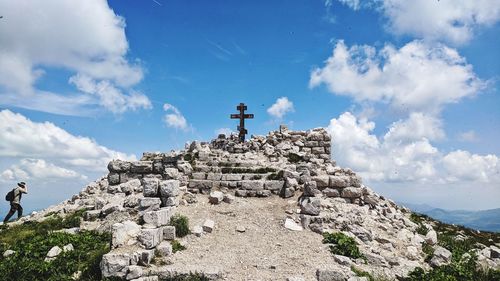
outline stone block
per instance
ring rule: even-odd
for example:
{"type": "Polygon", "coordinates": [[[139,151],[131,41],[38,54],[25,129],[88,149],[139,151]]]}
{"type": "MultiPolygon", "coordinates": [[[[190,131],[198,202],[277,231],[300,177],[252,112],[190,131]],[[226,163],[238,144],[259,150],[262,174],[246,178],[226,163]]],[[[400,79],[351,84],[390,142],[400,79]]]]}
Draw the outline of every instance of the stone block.
{"type": "Polygon", "coordinates": [[[320,208],[321,206],[320,199],[315,197],[306,197],[300,201],[300,204],[301,214],[316,216],[320,214],[320,208]]]}
{"type": "Polygon", "coordinates": [[[162,180],[164,181],[160,181],[159,186],[160,195],[163,197],[174,197],[180,194],[179,184],[180,182],[177,180],[162,180]]]}
{"type": "Polygon", "coordinates": [[[317,184],[316,181],[309,181],[304,184],[304,193],[303,191],[304,196],[312,197],[317,195],[321,194],[321,191],[317,188],[317,184]]]}
{"type": "Polygon", "coordinates": [[[120,183],[120,173],[110,172],[107,177],[109,185],[116,185],[120,183]]]}
{"type": "Polygon", "coordinates": [[[312,147],[311,152],[314,154],[324,154],[325,152],[324,147],[320,146],[316,147],[312,147]]]}
{"type": "Polygon", "coordinates": [[[247,190],[243,190],[239,189],[235,191],[235,196],[240,197],[247,197],[248,193],[247,190]]]}
{"type": "Polygon", "coordinates": [[[176,231],[175,226],[164,226],[163,229],[163,239],[166,240],[175,240],[176,236],[175,231],[176,231]]]}
{"type": "Polygon", "coordinates": [[[272,195],[270,194],[272,194],[270,190],[260,190],[256,192],[256,196],[259,197],[268,197],[272,195]]]}
{"type": "Polygon", "coordinates": [[[214,221],[210,219],[206,219],[205,222],[204,222],[202,227],[205,232],[210,233],[212,232],[215,226],[215,222],[214,221]]]}
{"type": "Polygon", "coordinates": [[[162,257],[171,255],[173,251],[172,250],[172,246],[170,242],[164,241],[163,240],[156,248],[156,254],[162,257]]]}
{"type": "Polygon", "coordinates": [[[347,187],[341,190],[341,197],[346,198],[358,198],[362,197],[363,193],[361,188],[351,187],[347,187]]]}
{"type": "Polygon", "coordinates": [[[174,212],[174,208],[172,207],[165,207],[156,211],[152,211],[146,212],[143,215],[143,219],[146,224],[148,224],[152,225],[156,227],[167,225],[170,221],[170,219],[174,212]]]}
{"type": "Polygon", "coordinates": [[[161,202],[160,198],[152,197],[142,197],[144,198],[139,198],[139,205],[140,209],[147,210],[145,209],[149,210],[154,211],[152,210],[157,210],[160,208],[161,202]]]}
{"type": "Polygon", "coordinates": [[[131,263],[131,258],[130,254],[126,253],[121,253],[109,252],[111,253],[104,254],[100,263],[100,267],[103,277],[116,277],[123,278],[126,276],[128,267],[131,263]]]}
{"type": "Polygon", "coordinates": [[[178,179],[179,177],[179,170],[176,168],[164,168],[164,170],[163,174],[166,179],[178,179]]]}
{"type": "Polygon", "coordinates": [[[140,231],[141,227],[134,222],[129,220],[121,223],[117,223],[113,224],[112,229],[112,247],[114,248],[126,245],[130,239],[137,237],[140,231]]]}
{"type": "Polygon", "coordinates": [[[161,228],[153,228],[149,229],[141,229],[140,234],[139,232],[138,238],[139,242],[147,249],[151,249],[157,246],[163,239],[163,229],[161,228]]]}
{"type": "Polygon", "coordinates": [[[223,179],[221,180],[230,181],[241,181],[243,179],[243,175],[239,174],[223,174],[221,178],[223,179]]]}
{"type": "Polygon", "coordinates": [[[284,185],[284,181],[275,180],[271,180],[269,181],[264,181],[264,189],[272,191],[278,191],[282,189],[284,185]]]}
{"type": "Polygon", "coordinates": [[[152,172],[156,174],[162,174],[164,170],[163,164],[161,160],[154,160],[152,164],[152,172]]]}
{"type": "Polygon", "coordinates": [[[129,172],[131,167],[131,163],[127,161],[119,160],[113,160],[109,162],[108,166],[108,170],[111,172],[121,173],[124,172],[129,172]]]}
{"type": "Polygon", "coordinates": [[[134,253],[135,257],[135,260],[137,260],[137,264],[145,266],[149,265],[153,259],[155,254],[155,250],[153,249],[140,249],[134,253]]]}
{"type": "Polygon", "coordinates": [[[144,178],[141,180],[141,184],[143,188],[143,195],[146,197],[156,197],[158,194],[159,183],[159,179],[155,178],[144,178]]]}
{"type": "Polygon", "coordinates": [[[256,191],[265,189],[264,188],[264,181],[256,180],[243,180],[245,181],[241,181],[241,188],[247,190],[251,190],[256,191]]]}
{"type": "Polygon", "coordinates": [[[209,190],[212,188],[213,184],[213,182],[212,181],[204,180],[190,180],[188,184],[189,189],[190,188],[194,188],[202,190],[209,190]]]}
{"type": "Polygon", "coordinates": [[[347,176],[329,176],[330,180],[329,187],[336,188],[344,188],[350,186],[350,178],[347,176]]]}
{"type": "Polygon", "coordinates": [[[316,182],[317,187],[321,189],[324,188],[328,187],[330,182],[330,179],[328,175],[317,175],[319,176],[314,176],[313,175],[312,180],[316,182]]]}
{"type": "Polygon", "coordinates": [[[212,204],[219,204],[223,201],[224,197],[224,194],[222,192],[218,191],[212,191],[209,196],[209,202],[212,204]]]}
{"type": "Polygon", "coordinates": [[[208,173],[207,176],[207,180],[218,181],[220,181],[222,177],[222,174],[220,173],[208,173]]]}
{"type": "Polygon", "coordinates": [[[235,199],[233,195],[229,194],[224,194],[223,202],[224,200],[224,202],[229,204],[233,202],[234,202],[235,199]]]}
{"type": "Polygon", "coordinates": [[[317,281],[343,281],[347,280],[348,276],[347,274],[340,270],[330,269],[317,269],[316,274],[317,281]]]}
{"type": "Polygon", "coordinates": [[[322,191],[325,196],[330,197],[338,197],[340,196],[340,192],[336,189],[331,188],[327,188],[322,191]]]}
{"type": "Polygon", "coordinates": [[[131,166],[130,171],[133,173],[144,174],[148,174],[153,172],[153,165],[152,161],[133,161],[135,162],[131,162],[131,166]]]}

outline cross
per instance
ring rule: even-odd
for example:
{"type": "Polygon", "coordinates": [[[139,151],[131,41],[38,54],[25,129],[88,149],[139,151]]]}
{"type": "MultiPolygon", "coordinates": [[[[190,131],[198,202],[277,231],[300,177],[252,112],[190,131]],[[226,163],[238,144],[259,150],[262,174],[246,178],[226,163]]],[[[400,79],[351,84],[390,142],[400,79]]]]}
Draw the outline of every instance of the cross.
{"type": "Polygon", "coordinates": [[[245,135],[249,132],[244,128],[244,123],[245,119],[253,119],[255,115],[251,114],[245,114],[244,111],[247,110],[247,106],[243,103],[241,103],[237,106],[237,110],[241,113],[237,114],[231,114],[231,119],[239,119],[240,121],[240,125],[236,128],[239,132],[239,136],[240,142],[244,142],[245,138],[245,135]]]}

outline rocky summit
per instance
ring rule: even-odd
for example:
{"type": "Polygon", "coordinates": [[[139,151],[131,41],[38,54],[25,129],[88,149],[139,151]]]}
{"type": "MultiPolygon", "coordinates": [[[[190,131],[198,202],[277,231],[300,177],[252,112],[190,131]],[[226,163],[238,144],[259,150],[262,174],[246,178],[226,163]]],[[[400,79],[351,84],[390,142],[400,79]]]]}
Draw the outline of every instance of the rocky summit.
{"type": "MultiPolygon", "coordinates": [[[[49,214],[64,214],[85,209],[79,228],[64,230],[76,232],[86,230],[111,233],[111,250],[102,257],[100,268],[104,277],[132,280],[174,280],[169,278],[197,274],[208,280],[369,280],[369,276],[376,276],[382,280],[402,280],[418,267],[425,271],[451,263],[453,253],[440,245],[435,224],[416,220],[410,211],[379,195],[362,183],[362,179],[350,169],[339,167],[331,157],[331,137],[322,127],[305,131],[292,131],[281,125],[279,130],[241,142],[237,136],[220,135],[210,142],[191,142],[183,150],[164,153],[144,153],[140,161],[113,160],[108,164],[109,175],[86,186],[80,193],[69,200],[23,219],[18,223],[43,220],[49,214]],[[187,221],[186,229],[174,221],[187,221]]],[[[474,253],[478,258],[478,265],[487,268],[500,269],[499,250],[497,246],[480,244],[474,253]]],[[[53,259],[64,250],[58,247],[50,250],[46,259],[53,259]]]]}

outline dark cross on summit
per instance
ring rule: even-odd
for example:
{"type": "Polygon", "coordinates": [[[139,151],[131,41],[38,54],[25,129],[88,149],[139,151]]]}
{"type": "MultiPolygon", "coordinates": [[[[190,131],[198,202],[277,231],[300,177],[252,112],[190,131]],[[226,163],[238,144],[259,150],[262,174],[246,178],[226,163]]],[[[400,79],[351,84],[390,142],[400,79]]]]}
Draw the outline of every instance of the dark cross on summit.
{"type": "Polygon", "coordinates": [[[240,123],[237,129],[239,132],[239,136],[240,142],[244,142],[245,138],[245,136],[248,132],[245,128],[244,123],[245,119],[253,119],[255,115],[251,114],[245,114],[244,111],[247,110],[247,106],[243,103],[241,103],[237,106],[237,110],[239,110],[239,114],[231,114],[231,119],[239,119],[240,123]]]}

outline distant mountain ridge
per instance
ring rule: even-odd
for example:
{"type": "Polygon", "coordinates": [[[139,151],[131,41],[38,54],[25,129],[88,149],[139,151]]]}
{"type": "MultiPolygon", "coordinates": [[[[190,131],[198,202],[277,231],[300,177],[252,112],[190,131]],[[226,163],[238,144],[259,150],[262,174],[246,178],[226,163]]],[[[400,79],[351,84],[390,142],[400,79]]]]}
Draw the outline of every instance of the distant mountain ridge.
{"type": "Polygon", "coordinates": [[[425,204],[399,203],[399,204],[407,207],[415,212],[424,214],[441,221],[447,223],[461,225],[478,230],[487,231],[500,232],[500,208],[476,211],[458,210],[447,210],[433,207],[429,205],[425,204]]]}

